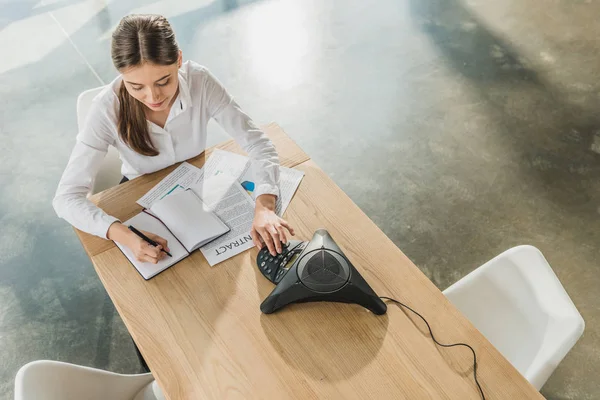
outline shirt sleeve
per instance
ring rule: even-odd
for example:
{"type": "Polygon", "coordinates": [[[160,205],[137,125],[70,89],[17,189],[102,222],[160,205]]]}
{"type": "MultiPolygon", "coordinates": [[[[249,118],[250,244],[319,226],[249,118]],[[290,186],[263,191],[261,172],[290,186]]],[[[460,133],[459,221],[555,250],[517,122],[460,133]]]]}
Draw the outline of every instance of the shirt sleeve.
{"type": "Polygon", "coordinates": [[[273,144],[266,134],[259,129],[248,115],[242,111],[240,107],[233,99],[223,86],[210,72],[206,71],[205,92],[205,100],[210,114],[229,135],[233,137],[248,154],[251,160],[251,166],[255,181],[255,187],[254,194],[255,198],[263,194],[271,194],[279,197],[279,182],[280,176],[278,155],[273,144]]]}
{"type": "Polygon", "coordinates": [[[110,132],[110,127],[107,120],[108,116],[104,114],[98,104],[93,104],[87,117],[82,130],[77,137],[76,142],[67,165],[59,183],[55,196],[52,203],[57,215],[65,220],[78,229],[106,239],[109,226],[118,219],[107,214],[88,199],[88,195],[92,189],[93,182],[99,170],[101,164],[108,151],[108,146],[113,144],[114,140],[110,132]]]}

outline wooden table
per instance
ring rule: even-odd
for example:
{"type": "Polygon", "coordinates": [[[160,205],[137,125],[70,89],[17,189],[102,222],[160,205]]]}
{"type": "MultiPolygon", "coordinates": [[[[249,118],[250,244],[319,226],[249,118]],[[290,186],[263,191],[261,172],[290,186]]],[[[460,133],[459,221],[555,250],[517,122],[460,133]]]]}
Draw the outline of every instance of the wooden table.
{"type": "MultiPolygon", "coordinates": [[[[473,377],[472,353],[463,347],[445,349],[435,345],[421,320],[395,305],[389,304],[387,314],[377,317],[360,306],[336,303],[309,303],[292,305],[272,315],[262,315],[258,307],[274,286],[259,273],[255,263],[256,248],[211,268],[199,251],[149,281],[144,281],[113,243],[81,232],[77,233],[115,306],[168,399],[441,399],[480,399],[473,377]]],[[[317,228],[326,228],[352,262],[379,295],[393,297],[413,307],[427,318],[438,340],[444,343],[467,342],[477,351],[478,377],[487,399],[533,399],[542,397],[446,299],[440,291],[276,124],[263,127],[277,147],[282,165],[299,169],[306,174],[285,216],[295,228],[297,238],[308,240],[317,228]]],[[[92,200],[110,214],[124,220],[141,211],[135,201],[171,171],[174,167],[133,180],[93,196],[92,200]]],[[[243,154],[234,142],[230,141],[216,147],[243,154]]],[[[190,162],[201,167],[211,149],[190,162]]]]}

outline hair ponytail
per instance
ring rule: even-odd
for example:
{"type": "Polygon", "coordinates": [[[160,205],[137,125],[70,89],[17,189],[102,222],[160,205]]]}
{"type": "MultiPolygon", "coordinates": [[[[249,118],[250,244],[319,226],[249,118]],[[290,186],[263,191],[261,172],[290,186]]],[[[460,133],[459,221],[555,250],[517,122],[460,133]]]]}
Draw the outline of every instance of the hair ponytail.
{"type": "MultiPolygon", "coordinates": [[[[158,65],[171,65],[177,62],[179,58],[179,50],[173,30],[165,17],[158,15],[129,15],[122,19],[112,35],[112,46],[111,50],[113,63],[119,71],[139,66],[147,62],[158,65]]],[[[159,154],[151,139],[143,103],[130,96],[123,81],[118,93],[119,103],[118,129],[121,140],[138,153],[148,156],[155,156],[159,154]]]]}

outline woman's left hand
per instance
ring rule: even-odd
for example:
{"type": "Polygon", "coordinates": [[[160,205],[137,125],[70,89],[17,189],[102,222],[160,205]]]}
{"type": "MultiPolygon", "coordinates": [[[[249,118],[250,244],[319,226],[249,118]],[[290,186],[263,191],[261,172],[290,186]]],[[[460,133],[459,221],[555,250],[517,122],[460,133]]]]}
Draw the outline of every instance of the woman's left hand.
{"type": "Polygon", "coordinates": [[[292,236],[295,235],[294,230],[286,221],[278,216],[275,212],[276,196],[268,194],[260,195],[256,200],[255,213],[251,233],[254,245],[260,250],[266,244],[271,255],[275,256],[283,251],[281,243],[287,243],[287,238],[286,229],[292,236]]]}

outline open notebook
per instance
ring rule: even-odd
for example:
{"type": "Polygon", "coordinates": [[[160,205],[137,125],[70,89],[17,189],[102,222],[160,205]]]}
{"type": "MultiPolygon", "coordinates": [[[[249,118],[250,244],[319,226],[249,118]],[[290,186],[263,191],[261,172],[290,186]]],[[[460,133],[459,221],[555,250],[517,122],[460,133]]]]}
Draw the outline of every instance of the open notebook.
{"type": "Polygon", "coordinates": [[[144,278],[149,279],[168,268],[189,255],[193,251],[228,232],[230,228],[218,218],[216,214],[209,210],[193,190],[189,189],[171,194],[152,205],[149,210],[145,210],[123,223],[126,227],[130,225],[139,230],[151,232],[160,236],[167,240],[172,257],[165,257],[156,264],[138,261],[130,249],[117,243],[116,244],[144,278]]]}

